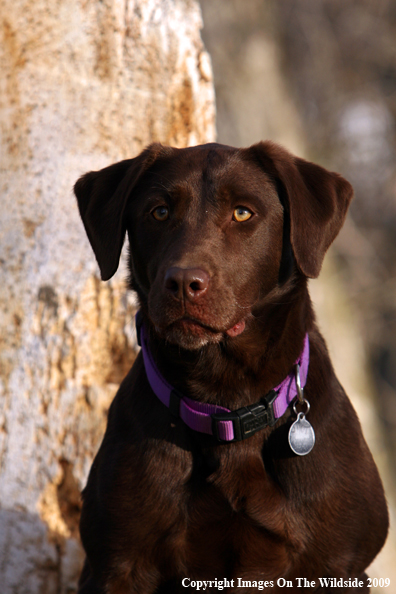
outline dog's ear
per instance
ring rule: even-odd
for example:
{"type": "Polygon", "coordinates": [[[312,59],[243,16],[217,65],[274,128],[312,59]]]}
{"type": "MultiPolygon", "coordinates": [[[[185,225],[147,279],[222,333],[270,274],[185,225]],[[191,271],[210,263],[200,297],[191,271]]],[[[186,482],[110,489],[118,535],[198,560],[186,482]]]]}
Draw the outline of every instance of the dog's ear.
{"type": "Polygon", "coordinates": [[[159,144],[153,144],[148,147],[136,158],[125,160],[100,170],[87,173],[76,182],[74,190],[78,203],[79,211],[87,234],[100,268],[102,280],[108,280],[114,275],[118,267],[126,230],[126,226],[124,214],[127,201],[141,176],[155,160],[163,147],[159,144]]]}
{"type": "Polygon", "coordinates": [[[271,142],[261,142],[247,149],[249,155],[255,159],[274,180],[276,184],[283,186],[287,199],[290,218],[290,239],[297,265],[303,274],[311,278],[315,278],[319,275],[325,253],[339,232],[344,222],[349,204],[353,196],[352,186],[342,177],[336,173],[330,172],[322,167],[292,155],[281,147],[271,142]]]}

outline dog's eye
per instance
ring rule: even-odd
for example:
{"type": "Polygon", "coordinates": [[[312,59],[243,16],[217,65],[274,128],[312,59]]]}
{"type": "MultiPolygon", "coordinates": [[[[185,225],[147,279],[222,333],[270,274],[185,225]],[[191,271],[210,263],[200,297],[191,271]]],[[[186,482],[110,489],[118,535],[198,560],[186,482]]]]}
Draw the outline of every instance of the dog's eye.
{"type": "Polygon", "coordinates": [[[152,212],[153,217],[158,221],[164,221],[168,219],[169,217],[169,211],[168,207],[164,206],[160,206],[155,209],[152,212]]]}
{"type": "Polygon", "coordinates": [[[247,208],[243,207],[237,207],[233,212],[233,219],[238,222],[244,222],[248,220],[252,217],[253,213],[247,208]]]}

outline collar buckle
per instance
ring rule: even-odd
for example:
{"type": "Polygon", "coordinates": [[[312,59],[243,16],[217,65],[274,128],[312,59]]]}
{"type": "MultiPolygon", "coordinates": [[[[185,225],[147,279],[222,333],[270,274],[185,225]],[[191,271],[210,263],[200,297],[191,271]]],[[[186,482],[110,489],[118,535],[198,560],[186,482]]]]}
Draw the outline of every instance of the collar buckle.
{"type": "Polygon", "coordinates": [[[278,419],[276,419],[273,408],[273,404],[279,394],[274,390],[272,390],[258,402],[227,413],[216,413],[211,415],[212,421],[212,432],[215,438],[220,442],[240,441],[249,437],[258,431],[266,427],[275,425],[278,419]],[[220,437],[219,424],[222,421],[232,421],[234,432],[234,436],[233,440],[224,440],[220,437]]]}

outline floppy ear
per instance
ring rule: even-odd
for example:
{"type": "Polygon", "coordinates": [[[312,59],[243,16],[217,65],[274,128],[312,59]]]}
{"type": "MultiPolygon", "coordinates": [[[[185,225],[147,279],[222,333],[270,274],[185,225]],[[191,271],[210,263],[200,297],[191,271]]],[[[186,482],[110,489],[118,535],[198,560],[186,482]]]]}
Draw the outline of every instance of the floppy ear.
{"type": "Polygon", "coordinates": [[[74,191],[77,198],[79,210],[86,232],[94,252],[100,268],[102,280],[108,280],[113,276],[118,267],[126,230],[124,212],[128,199],[141,176],[154,161],[163,147],[159,144],[153,144],[148,147],[136,158],[122,161],[98,171],[89,172],[82,176],[75,184],[74,191]]]}
{"type": "Polygon", "coordinates": [[[339,232],[344,222],[349,204],[353,196],[353,187],[342,177],[336,173],[330,172],[322,167],[292,155],[281,147],[271,142],[261,142],[247,149],[255,158],[276,183],[281,183],[287,196],[290,219],[290,239],[297,265],[303,274],[311,278],[315,278],[319,275],[325,253],[339,232]]]}

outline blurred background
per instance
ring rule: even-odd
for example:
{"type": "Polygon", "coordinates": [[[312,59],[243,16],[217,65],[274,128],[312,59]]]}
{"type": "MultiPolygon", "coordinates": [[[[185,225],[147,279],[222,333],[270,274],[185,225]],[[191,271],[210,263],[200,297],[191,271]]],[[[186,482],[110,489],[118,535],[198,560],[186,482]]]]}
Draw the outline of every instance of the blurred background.
{"type": "MultiPolygon", "coordinates": [[[[321,328],[327,341],[339,377],[351,397],[363,423],[365,434],[375,455],[385,481],[393,519],[396,467],[396,118],[396,0],[200,0],[204,19],[203,39],[212,59],[216,97],[218,142],[244,147],[263,139],[272,139],[282,144],[291,151],[340,173],[354,185],[355,195],[347,222],[328,256],[321,276],[310,284],[321,328]]],[[[393,588],[396,592],[394,533],[370,574],[380,577],[392,577],[393,588]]]]}
{"type": "Polygon", "coordinates": [[[390,588],[373,588],[373,593],[396,592],[395,496],[396,492],[396,130],[396,0],[132,0],[2,0],[0,20],[0,362],[0,594],[74,594],[84,555],[78,535],[80,495],[105,428],[109,404],[136,354],[136,337],[132,326],[136,302],[125,290],[125,262],[112,280],[103,284],[77,210],[72,188],[80,174],[135,155],[153,140],[180,147],[214,141],[243,147],[267,138],[280,143],[294,153],[341,173],[353,183],[356,193],[347,221],[325,260],[320,278],[309,284],[318,317],[338,375],[359,414],[367,440],[383,477],[391,514],[392,528],[387,544],[369,571],[371,577],[392,579],[390,588]]]}

